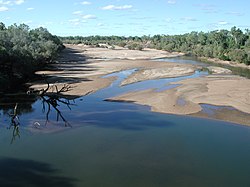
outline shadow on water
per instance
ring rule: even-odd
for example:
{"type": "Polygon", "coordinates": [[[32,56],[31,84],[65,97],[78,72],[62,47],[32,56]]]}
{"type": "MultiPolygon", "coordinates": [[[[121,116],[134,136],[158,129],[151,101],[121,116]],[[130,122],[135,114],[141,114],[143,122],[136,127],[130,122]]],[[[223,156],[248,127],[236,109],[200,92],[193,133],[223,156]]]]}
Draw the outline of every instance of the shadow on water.
{"type": "Polygon", "coordinates": [[[62,121],[65,127],[71,127],[71,125],[65,117],[63,113],[59,107],[63,105],[64,106],[71,110],[71,106],[75,104],[68,98],[62,96],[62,92],[66,92],[70,89],[70,85],[65,85],[60,89],[57,88],[57,86],[50,86],[48,82],[48,88],[32,92],[30,89],[30,93],[13,94],[9,94],[4,97],[0,99],[0,117],[4,121],[3,125],[5,127],[7,122],[7,129],[11,130],[12,132],[11,144],[17,139],[15,138],[20,138],[20,132],[19,127],[21,126],[27,126],[27,120],[22,124],[22,119],[21,121],[19,117],[29,115],[30,118],[29,113],[34,113],[37,107],[33,108],[33,106],[37,101],[41,101],[42,112],[45,116],[45,120],[44,125],[35,120],[33,123],[32,128],[41,129],[49,123],[51,113],[56,114],[56,122],[62,121]],[[53,90],[50,92],[46,92],[50,89],[53,90]],[[57,91],[52,91],[55,89],[57,91]],[[26,121],[26,125],[25,124],[26,121]]]}
{"type": "Polygon", "coordinates": [[[0,185],[3,187],[75,187],[74,183],[78,181],[77,180],[73,178],[71,178],[64,176],[59,175],[60,171],[54,168],[50,165],[46,163],[34,161],[35,160],[28,160],[9,158],[1,158],[0,161],[0,169],[1,167],[0,176],[0,185]]]}
{"type": "Polygon", "coordinates": [[[32,107],[33,104],[37,101],[38,97],[34,95],[28,95],[24,92],[20,92],[22,93],[8,94],[7,94],[1,97],[0,100],[0,112],[2,109],[3,113],[3,114],[7,114],[11,112],[12,112],[17,102],[19,106],[16,111],[18,115],[24,114],[27,113],[31,113],[35,110],[32,107]]]}

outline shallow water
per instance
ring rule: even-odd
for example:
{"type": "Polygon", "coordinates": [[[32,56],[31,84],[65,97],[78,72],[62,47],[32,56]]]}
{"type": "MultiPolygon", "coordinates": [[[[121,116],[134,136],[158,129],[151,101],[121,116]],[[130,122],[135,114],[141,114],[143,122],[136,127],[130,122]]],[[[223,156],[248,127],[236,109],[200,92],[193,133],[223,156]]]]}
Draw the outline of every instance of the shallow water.
{"type": "Polygon", "coordinates": [[[197,60],[193,57],[189,57],[183,56],[185,57],[180,57],[168,58],[164,58],[155,60],[155,61],[166,62],[180,63],[185,64],[198,65],[204,67],[206,67],[210,65],[207,63],[202,62],[197,60]]]}
{"type": "Polygon", "coordinates": [[[71,110],[65,105],[60,105],[59,109],[72,127],[64,127],[64,123],[60,118],[57,123],[55,110],[49,114],[49,121],[45,126],[47,109],[43,113],[42,100],[32,101],[26,101],[25,110],[19,112],[20,130],[19,135],[13,139],[13,128],[7,129],[11,119],[2,111],[0,115],[0,166],[1,170],[0,179],[1,186],[19,186],[23,187],[30,186],[63,186],[95,187],[126,186],[146,187],[169,186],[173,187],[186,186],[194,187],[199,186],[208,187],[215,186],[226,187],[237,186],[246,187],[250,186],[250,128],[226,122],[182,116],[154,113],[150,112],[148,107],[127,103],[105,102],[104,99],[132,90],[139,90],[153,88],[157,91],[169,88],[168,83],[204,75],[204,72],[196,72],[192,75],[177,78],[146,81],[130,85],[119,87],[120,82],[127,76],[135,70],[131,70],[109,75],[119,77],[111,86],[93,94],[70,101],[74,105],[70,106],[71,110]],[[34,125],[38,122],[39,126],[34,125]]]}

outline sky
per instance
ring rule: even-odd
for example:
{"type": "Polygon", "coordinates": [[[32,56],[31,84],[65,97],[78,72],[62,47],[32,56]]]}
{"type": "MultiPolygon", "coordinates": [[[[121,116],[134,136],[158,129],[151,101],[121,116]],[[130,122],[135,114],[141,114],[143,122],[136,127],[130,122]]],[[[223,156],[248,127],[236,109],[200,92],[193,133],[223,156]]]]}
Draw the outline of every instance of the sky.
{"type": "Polygon", "coordinates": [[[250,0],[156,0],[67,0],[0,0],[0,22],[2,22],[7,26],[15,23],[19,24],[23,23],[29,25],[31,29],[39,27],[45,27],[53,34],[60,36],[84,36],[97,35],[108,36],[112,35],[125,36],[136,36],[162,34],[170,35],[187,33],[193,31],[201,31],[206,32],[214,30],[229,29],[234,26],[243,30],[250,29],[250,0]]]}

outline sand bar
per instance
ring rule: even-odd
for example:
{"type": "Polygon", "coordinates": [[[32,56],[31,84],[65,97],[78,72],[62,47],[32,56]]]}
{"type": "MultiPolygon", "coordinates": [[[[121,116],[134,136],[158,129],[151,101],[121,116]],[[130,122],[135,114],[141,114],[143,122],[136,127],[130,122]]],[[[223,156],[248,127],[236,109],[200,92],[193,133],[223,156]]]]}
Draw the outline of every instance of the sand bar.
{"type": "MultiPolygon", "coordinates": [[[[173,83],[176,84],[181,84],[178,87],[168,90],[161,92],[157,92],[153,89],[136,92],[132,92],[119,96],[109,99],[115,101],[123,101],[136,102],[134,103],[150,106],[152,111],[166,113],[185,115],[194,115],[202,111],[202,108],[200,104],[206,104],[218,106],[230,106],[236,109],[241,113],[250,114],[250,80],[242,77],[237,76],[217,75],[209,75],[211,76],[197,78],[193,79],[188,79],[181,81],[173,83]]],[[[250,125],[250,121],[245,120],[241,118],[237,115],[234,116],[236,117],[230,116],[229,121],[240,123],[246,125],[250,125]],[[237,121],[236,116],[238,119],[237,121]]],[[[221,119],[225,120],[227,118],[218,111],[217,119],[221,119]]],[[[228,116],[234,112],[227,111],[228,116]]],[[[200,113],[198,116],[202,116],[200,113]]]]}
{"type": "MultiPolygon", "coordinates": [[[[72,89],[65,94],[73,96],[82,96],[97,91],[110,85],[114,81],[115,77],[110,78],[101,78],[102,76],[116,72],[136,68],[145,71],[154,71],[155,73],[148,74],[147,76],[141,77],[139,81],[158,78],[182,76],[183,75],[192,74],[196,68],[191,65],[178,65],[178,68],[175,63],[165,63],[148,60],[149,59],[177,56],[182,54],[174,53],[174,54],[159,50],[147,49],[148,50],[139,51],[124,49],[115,50],[103,48],[93,48],[82,45],[66,45],[66,48],[58,59],[57,63],[53,64],[51,70],[41,71],[35,73],[40,74],[44,74],[51,85],[56,84],[59,88],[66,83],[71,85],[72,89]],[[169,74],[165,74],[168,70],[169,74]],[[159,71],[160,69],[165,71],[159,71]],[[155,76],[157,71],[157,77],[155,76]]],[[[32,83],[31,89],[41,89],[47,86],[43,81],[32,83]]]]}
{"type": "MultiPolygon", "coordinates": [[[[157,50],[151,50],[135,51],[124,49],[117,49],[117,50],[98,48],[91,48],[87,46],[79,45],[68,45],[52,69],[46,71],[36,72],[39,74],[46,74],[50,83],[58,85],[59,87],[66,83],[71,85],[73,89],[65,94],[78,97],[97,91],[110,85],[117,77],[101,78],[105,75],[112,73],[135,68],[139,70],[131,75],[121,83],[121,86],[141,81],[171,77],[177,77],[191,74],[200,67],[186,64],[180,64],[165,62],[160,62],[148,60],[158,58],[176,55],[180,55],[157,50]]],[[[212,118],[224,120],[246,125],[250,125],[250,80],[242,77],[231,75],[224,75],[232,73],[225,69],[214,67],[210,67],[210,71],[217,75],[188,79],[173,83],[180,85],[171,89],[157,92],[153,89],[129,93],[108,99],[114,101],[131,101],[140,104],[150,106],[152,111],[166,113],[185,115],[193,115],[203,117],[211,117],[203,112],[201,104],[205,104],[219,106],[230,106],[236,110],[229,110],[225,109],[217,110],[215,115],[212,118]]],[[[39,89],[47,86],[42,82],[37,82],[32,84],[32,88],[39,89]]]]}

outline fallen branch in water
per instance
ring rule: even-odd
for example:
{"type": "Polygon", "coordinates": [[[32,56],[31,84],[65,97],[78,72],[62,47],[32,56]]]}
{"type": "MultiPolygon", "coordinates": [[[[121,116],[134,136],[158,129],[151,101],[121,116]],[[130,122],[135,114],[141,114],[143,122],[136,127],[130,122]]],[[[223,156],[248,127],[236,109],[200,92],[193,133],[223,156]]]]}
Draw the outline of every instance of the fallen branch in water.
{"type": "Polygon", "coordinates": [[[17,102],[14,108],[13,113],[8,113],[9,117],[10,115],[11,121],[10,126],[7,128],[11,129],[13,127],[12,137],[11,144],[13,143],[16,138],[16,137],[20,138],[19,127],[20,124],[17,112],[18,103],[17,102]]]}
{"type": "Polygon", "coordinates": [[[73,88],[69,85],[65,84],[59,89],[57,85],[53,85],[51,86],[47,80],[46,78],[45,80],[47,84],[47,87],[44,89],[37,90],[33,91],[33,90],[28,91],[28,94],[34,94],[42,99],[43,107],[43,112],[46,113],[46,123],[44,124],[47,124],[49,120],[49,116],[51,112],[51,108],[52,108],[56,111],[57,115],[56,119],[57,119],[58,122],[61,119],[64,123],[66,127],[71,126],[70,124],[63,115],[61,111],[59,109],[60,104],[64,104],[65,105],[71,110],[70,106],[74,105],[67,99],[62,99],[62,94],[71,90],[73,88]],[[47,108],[46,106],[47,104],[47,108]]]}

